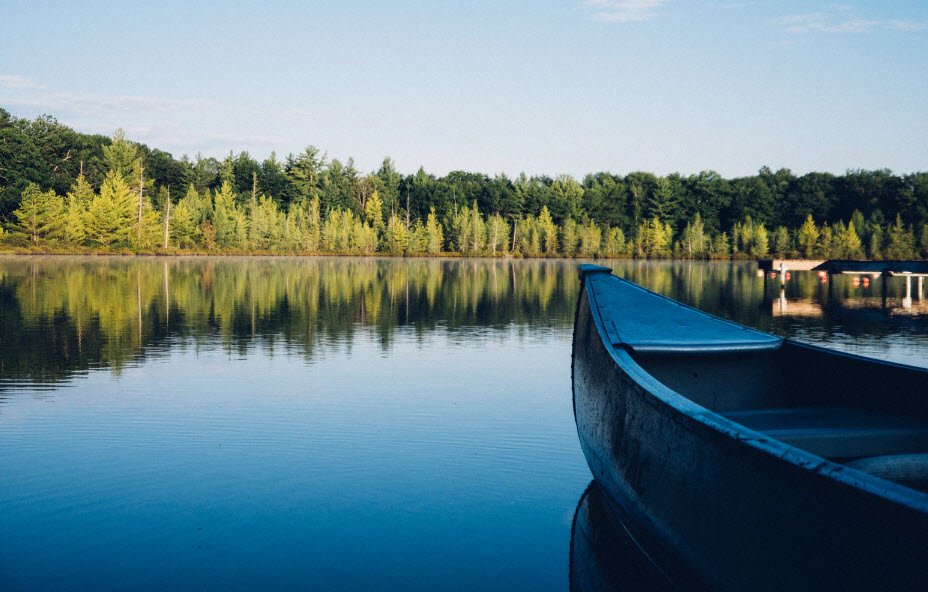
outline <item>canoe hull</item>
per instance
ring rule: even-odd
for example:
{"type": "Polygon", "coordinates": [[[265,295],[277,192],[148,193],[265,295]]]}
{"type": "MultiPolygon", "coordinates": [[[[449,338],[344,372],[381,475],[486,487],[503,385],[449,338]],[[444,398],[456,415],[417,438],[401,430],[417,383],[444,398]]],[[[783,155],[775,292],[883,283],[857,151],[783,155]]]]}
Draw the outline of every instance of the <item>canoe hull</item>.
{"type": "Polygon", "coordinates": [[[783,459],[776,446],[754,441],[730,430],[724,421],[677,395],[649,376],[624,348],[613,346],[606,337],[584,281],[578,304],[573,343],[572,373],[575,417],[582,448],[594,477],[649,555],[680,585],[718,589],[804,589],[845,587],[910,588],[923,584],[928,558],[928,523],[925,513],[835,478],[830,467],[813,467],[816,458],[797,451],[794,459],[783,459]]]}

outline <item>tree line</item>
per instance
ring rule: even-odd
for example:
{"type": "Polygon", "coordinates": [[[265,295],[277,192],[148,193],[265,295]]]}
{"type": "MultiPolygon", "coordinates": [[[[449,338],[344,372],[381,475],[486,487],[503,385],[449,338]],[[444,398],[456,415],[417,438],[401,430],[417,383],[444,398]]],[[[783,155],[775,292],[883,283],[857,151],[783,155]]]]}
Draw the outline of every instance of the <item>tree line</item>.
{"type": "Polygon", "coordinates": [[[458,171],[439,177],[420,169],[414,174],[400,174],[388,157],[376,171],[361,173],[351,160],[331,159],[313,145],[280,161],[274,153],[261,162],[242,151],[220,160],[201,156],[179,158],[128,140],[120,130],[110,137],[78,133],[47,116],[31,120],[15,117],[0,108],[0,239],[8,248],[137,252],[252,252],[422,255],[432,254],[670,258],[795,257],[902,259],[928,256],[928,173],[896,175],[887,170],[851,170],[842,175],[762,169],[754,176],[726,179],[711,170],[688,176],[632,172],[622,176],[602,171],[577,180],[569,175],[511,177],[458,171]]]}

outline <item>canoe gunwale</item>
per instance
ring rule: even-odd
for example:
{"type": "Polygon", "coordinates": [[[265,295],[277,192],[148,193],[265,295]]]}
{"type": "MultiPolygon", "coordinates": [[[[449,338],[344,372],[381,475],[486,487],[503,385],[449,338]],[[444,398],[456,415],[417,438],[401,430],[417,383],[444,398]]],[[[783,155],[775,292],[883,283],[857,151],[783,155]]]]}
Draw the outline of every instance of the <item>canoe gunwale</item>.
{"type": "MultiPolygon", "coordinates": [[[[843,487],[849,487],[921,512],[928,512],[928,494],[829,460],[748,428],[700,405],[665,385],[645,370],[633,357],[631,353],[647,353],[624,344],[615,345],[606,330],[589,274],[609,272],[608,268],[581,269],[582,289],[587,296],[590,314],[602,345],[618,368],[647,393],[645,401],[671,415],[673,421],[696,431],[704,431],[707,437],[721,436],[808,473],[827,479],[843,487]]],[[[784,338],[783,345],[889,366],[912,369],[907,365],[870,359],[784,338]]],[[[689,350],[666,353],[694,353],[689,350]]],[[[704,353],[710,356],[718,351],[704,353]]]]}

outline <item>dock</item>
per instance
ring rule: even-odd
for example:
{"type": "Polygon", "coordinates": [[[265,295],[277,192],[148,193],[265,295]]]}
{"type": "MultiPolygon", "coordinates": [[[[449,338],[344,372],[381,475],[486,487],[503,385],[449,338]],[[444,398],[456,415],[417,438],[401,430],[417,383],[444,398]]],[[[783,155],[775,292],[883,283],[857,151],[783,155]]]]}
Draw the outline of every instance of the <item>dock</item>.
{"type": "Polygon", "coordinates": [[[840,274],[855,275],[867,275],[881,278],[884,302],[886,297],[886,279],[892,277],[905,277],[906,293],[902,303],[907,308],[911,308],[912,298],[912,277],[917,278],[916,298],[921,301],[924,289],[924,280],[928,275],[928,260],[896,260],[878,261],[856,260],[813,260],[763,259],[758,261],[758,268],[765,273],[765,278],[767,272],[779,274],[781,287],[785,285],[787,273],[791,271],[815,271],[821,274],[836,275],[840,274]]]}
{"type": "Polygon", "coordinates": [[[829,262],[825,260],[786,259],[762,259],[758,261],[758,266],[762,271],[769,272],[794,271],[806,271],[817,270],[818,267],[829,262]]]}
{"type": "Polygon", "coordinates": [[[928,276],[928,260],[898,261],[832,260],[777,259],[760,259],[758,263],[758,269],[767,272],[798,271],[824,271],[830,275],[841,274],[880,275],[921,277],[928,276]]]}

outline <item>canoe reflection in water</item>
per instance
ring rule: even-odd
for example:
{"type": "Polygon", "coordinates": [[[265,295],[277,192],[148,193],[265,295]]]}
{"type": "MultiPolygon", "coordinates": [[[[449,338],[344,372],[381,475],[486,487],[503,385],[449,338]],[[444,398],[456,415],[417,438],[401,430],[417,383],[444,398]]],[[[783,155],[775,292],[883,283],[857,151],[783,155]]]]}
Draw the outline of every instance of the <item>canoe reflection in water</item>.
{"type": "Polygon", "coordinates": [[[571,532],[569,577],[571,592],[616,590],[631,591],[659,591],[676,589],[658,568],[649,559],[624,527],[620,515],[609,506],[600,487],[593,481],[584,492],[578,504],[574,515],[571,532]]]}

